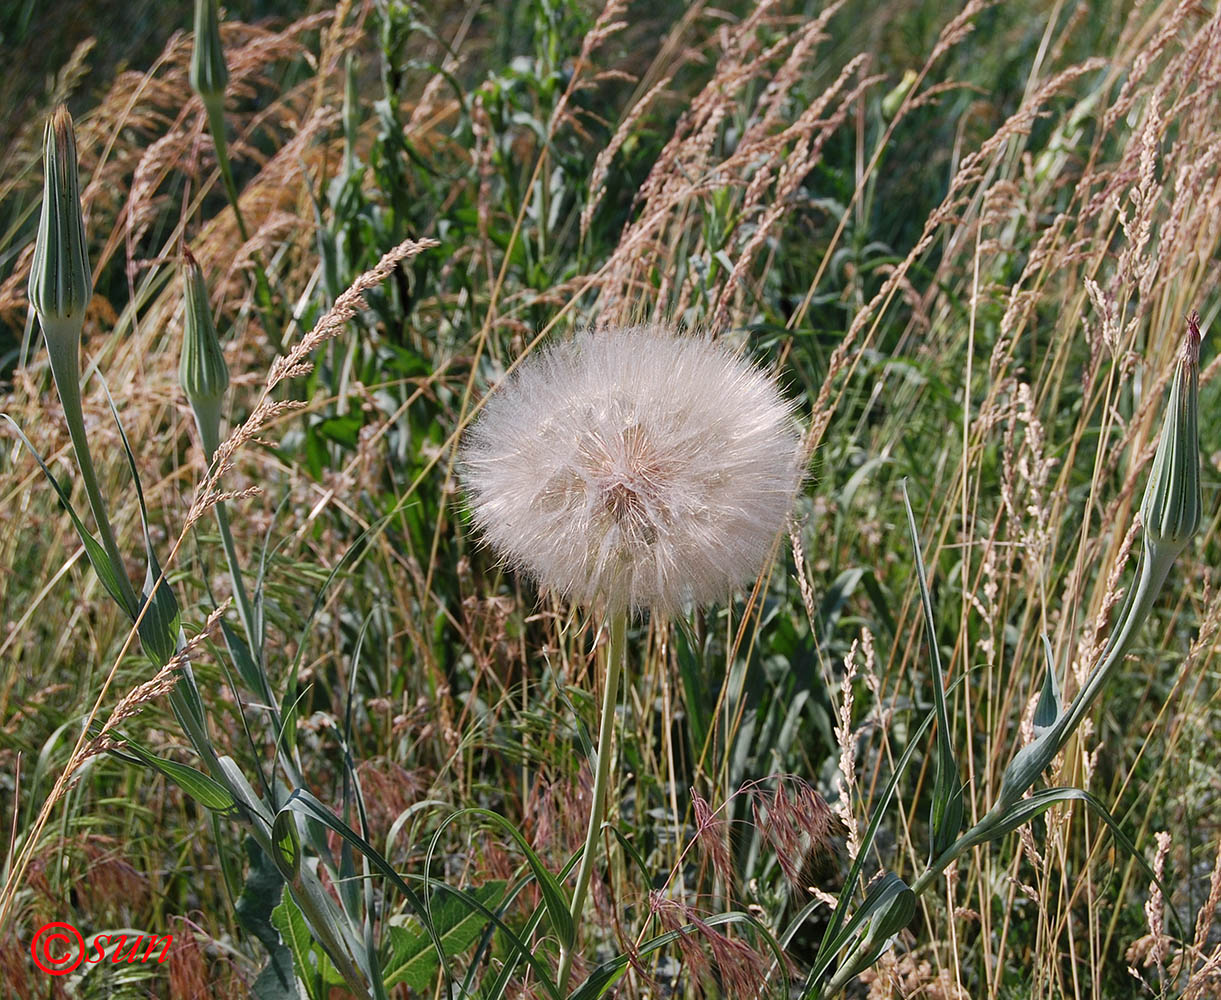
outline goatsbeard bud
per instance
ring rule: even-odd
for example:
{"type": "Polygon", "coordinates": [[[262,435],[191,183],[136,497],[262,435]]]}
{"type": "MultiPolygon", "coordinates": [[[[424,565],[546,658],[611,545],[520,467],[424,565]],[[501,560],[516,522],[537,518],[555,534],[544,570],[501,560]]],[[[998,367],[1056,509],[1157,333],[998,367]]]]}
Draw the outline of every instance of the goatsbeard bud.
{"type": "Polygon", "coordinates": [[[205,450],[210,458],[218,445],[219,433],[220,407],[229,385],[229,375],[209,305],[207,286],[200,265],[189,252],[184,250],[184,332],[179,371],[180,383],[195,414],[205,450]]]}
{"type": "Polygon", "coordinates": [[[1188,320],[1188,331],[1180,357],[1160,438],[1141,508],[1141,515],[1147,546],[1161,548],[1171,559],[1183,550],[1199,527],[1202,510],[1198,432],[1198,376],[1200,335],[1198,314],[1193,313],[1188,320]]]}
{"type": "Polygon", "coordinates": [[[76,369],[80,334],[86,308],[92,295],[92,280],[87,257],[84,224],[80,204],[77,155],[72,119],[66,108],[60,105],[47,123],[44,134],[44,192],[28,289],[29,299],[39,317],[53,354],[71,352],[71,369],[76,369]]]}
{"type": "Polygon", "coordinates": [[[194,13],[194,43],[189,72],[189,80],[192,87],[207,103],[218,103],[223,100],[224,91],[228,80],[228,73],[219,31],[219,20],[216,0],[195,0],[194,13]]]}

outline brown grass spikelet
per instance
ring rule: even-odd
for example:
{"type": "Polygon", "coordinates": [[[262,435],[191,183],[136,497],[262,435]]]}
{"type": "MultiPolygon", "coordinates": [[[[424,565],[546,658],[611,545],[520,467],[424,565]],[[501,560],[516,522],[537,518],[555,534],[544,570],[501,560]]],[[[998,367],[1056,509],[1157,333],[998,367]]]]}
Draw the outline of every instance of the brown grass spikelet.
{"type": "Polygon", "coordinates": [[[727,996],[748,999],[762,996],[771,970],[772,960],[740,938],[732,936],[709,924],[692,906],[654,890],[649,897],[649,908],[667,931],[680,931],[677,941],[685,962],[694,976],[704,978],[715,975],[727,996]]]}
{"type": "Polygon", "coordinates": [[[727,886],[733,883],[734,878],[727,835],[728,823],[724,818],[719,818],[707,801],[700,796],[692,788],[691,797],[696,830],[695,839],[704,855],[712,865],[718,879],[727,886]]]}
{"type": "Polygon", "coordinates": [[[752,809],[754,822],[772,848],[786,879],[795,890],[806,892],[820,887],[810,885],[811,877],[825,867],[833,853],[832,834],[836,820],[828,804],[814,787],[794,776],[778,776],[770,796],[761,786],[752,790],[752,809]]]}

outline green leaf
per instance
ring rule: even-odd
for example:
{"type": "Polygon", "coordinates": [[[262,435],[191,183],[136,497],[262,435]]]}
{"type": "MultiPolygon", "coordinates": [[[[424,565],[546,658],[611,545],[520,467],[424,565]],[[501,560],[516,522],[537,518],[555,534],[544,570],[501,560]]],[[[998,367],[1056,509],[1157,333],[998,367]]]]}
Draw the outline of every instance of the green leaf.
{"type": "Polygon", "coordinates": [[[1048,637],[1045,632],[1042,636],[1046,662],[1046,671],[1043,688],[1034,713],[1033,722],[1035,734],[1040,735],[1051,727],[1060,719],[1062,712],[1062,701],[1052,648],[1048,637]]]}
{"type": "MultiPolygon", "coordinates": [[[[408,900],[416,914],[431,933],[426,906],[418,893],[410,887],[381,853],[377,851],[306,789],[296,788],[283,805],[283,810],[291,810],[325,825],[341,836],[364,855],[377,870],[391,881],[408,900]]],[[[494,913],[479,901],[468,896],[467,901],[492,921],[502,933],[509,944],[530,967],[552,1000],[561,1000],[560,994],[544,965],[535,957],[531,948],[494,913]]],[[[434,936],[434,945],[439,955],[444,954],[439,942],[434,936]]],[[[439,889],[449,892],[459,891],[440,884],[439,889]]]]}
{"type": "Polygon", "coordinates": [[[1032,741],[1019,749],[1007,766],[1002,776],[1002,782],[996,805],[1003,808],[1008,802],[1016,806],[1023,801],[1021,797],[1038,779],[1050,764],[1058,751],[1057,741],[1060,727],[1054,725],[1037,734],[1032,741]]]}
{"type": "Polygon", "coordinates": [[[329,994],[329,986],[343,986],[345,981],[323,950],[314,948],[314,937],[302,912],[291,896],[286,894],[272,913],[271,919],[292,956],[294,967],[312,1000],[324,1000],[329,994]]]}
{"type": "Polygon", "coordinates": [[[875,886],[861,909],[870,918],[864,941],[864,950],[854,964],[862,971],[872,965],[888,947],[893,937],[909,924],[915,913],[917,900],[913,891],[898,876],[888,872],[875,886]]]}
{"type": "Polygon", "coordinates": [[[295,818],[291,811],[281,810],[275,817],[272,830],[272,838],[273,860],[285,880],[290,882],[296,879],[299,873],[301,857],[301,846],[295,818]]]}
{"type": "Polygon", "coordinates": [[[150,541],[146,550],[148,562],[141,594],[143,605],[147,607],[139,621],[138,629],[142,646],[158,666],[165,666],[179,649],[181,626],[179,607],[152,549],[150,541]]]}
{"type": "MultiPolygon", "coordinates": [[[[465,893],[452,890],[438,894],[446,897],[430,906],[434,932],[448,956],[461,954],[475,942],[489,922],[486,916],[466,902],[466,896],[470,895],[489,908],[497,906],[503,896],[506,882],[493,880],[465,893]]],[[[423,995],[429,992],[440,963],[433,938],[417,921],[412,927],[391,926],[387,928],[389,953],[383,967],[385,987],[389,988],[404,982],[413,990],[423,995]]]]}
{"type": "MultiPolygon", "coordinates": [[[[146,573],[142,593],[143,607],[147,605],[138,627],[142,645],[150,657],[160,666],[164,666],[173,657],[181,642],[181,627],[179,607],[172,590],[168,585],[155,554],[149,524],[147,507],[134,455],[108,388],[103,384],[110,409],[118,430],[137,495],[146,557],[146,573]]],[[[194,689],[193,677],[187,682],[194,689]]]]}
{"type": "Polygon", "coordinates": [[[568,901],[558,881],[546,867],[518,829],[502,816],[487,809],[471,808],[462,810],[450,817],[450,822],[464,815],[478,815],[502,830],[514,840],[522,851],[542,893],[544,903],[552,928],[565,948],[571,948],[575,943],[576,936],[574,919],[568,908],[568,901]]]}
{"type": "Polygon", "coordinates": [[[244,639],[222,618],[221,627],[226,646],[241,678],[251,691],[263,698],[268,692],[261,670],[254,660],[244,639]]]}
{"type": "Polygon", "coordinates": [[[67,493],[54,476],[37,450],[14,421],[6,414],[0,414],[12,427],[35,459],[45,477],[56,493],[62,505],[68,513],[74,528],[83,546],[88,559],[106,590],[133,622],[139,609],[129,606],[124,597],[118,574],[124,570],[113,566],[102,545],[89,532],[72,505],[67,493]]]}
{"type": "Polygon", "coordinates": [[[262,848],[254,837],[247,835],[244,843],[245,851],[250,861],[250,869],[243,888],[235,903],[234,909],[239,923],[245,931],[258,938],[273,958],[282,945],[279,935],[271,921],[271,914],[282,898],[285,881],[275,863],[262,848]]]}
{"type": "Polygon", "coordinates": [[[956,839],[962,828],[964,816],[963,787],[951,744],[944,686],[944,675],[940,658],[932,605],[917,527],[904,480],[902,484],[903,497],[913,546],[917,576],[924,614],[926,633],[931,655],[934,701],[937,720],[937,747],[930,821],[931,832],[930,859],[937,858],[956,839]]]}
{"type": "MultiPolygon", "coordinates": [[[[929,713],[910,738],[881,794],[877,798],[870,821],[862,838],[856,858],[838,898],[837,903],[806,981],[801,997],[808,998],[816,993],[820,980],[850,936],[850,931],[858,922],[855,914],[845,927],[847,912],[879,828],[902,774],[935,716],[929,713]]],[[[954,682],[954,687],[965,680],[965,675],[954,682]]]]}
{"type": "Polygon", "coordinates": [[[128,751],[147,765],[158,771],[181,788],[187,794],[200,804],[213,811],[225,815],[235,815],[238,811],[238,804],[228,789],[205,774],[193,768],[158,756],[125,736],[122,740],[122,749],[128,751]]]}
{"type": "Polygon", "coordinates": [[[706,743],[710,720],[710,712],[708,702],[716,693],[704,679],[703,658],[694,635],[690,633],[684,621],[680,620],[673,634],[680,679],[683,686],[683,703],[686,712],[689,735],[689,744],[697,754],[706,743]]]}
{"type": "Polygon", "coordinates": [[[292,952],[285,945],[280,945],[271,955],[267,964],[262,970],[251,987],[251,1000],[302,1000],[303,994],[301,985],[294,972],[292,952]]]}
{"type": "Polygon", "coordinates": [[[1057,802],[1080,801],[1104,823],[1121,848],[1135,860],[1149,879],[1161,890],[1168,909],[1181,935],[1185,933],[1185,929],[1176,911],[1170,903],[1171,893],[1101,801],[1085,790],[1073,787],[1054,787],[1039,790],[1011,806],[994,827],[989,827],[978,843],[998,839],[1037,817],[1057,802]]]}

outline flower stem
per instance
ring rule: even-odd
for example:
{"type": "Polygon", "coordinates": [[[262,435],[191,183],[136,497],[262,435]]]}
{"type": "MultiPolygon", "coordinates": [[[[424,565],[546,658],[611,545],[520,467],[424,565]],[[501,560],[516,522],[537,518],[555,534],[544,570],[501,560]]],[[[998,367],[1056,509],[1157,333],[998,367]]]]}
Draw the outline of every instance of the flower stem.
{"type": "MultiPolygon", "coordinates": [[[[626,612],[618,612],[611,618],[607,651],[607,670],[600,721],[592,805],[586,839],[579,866],[571,907],[571,912],[574,923],[579,923],[587,892],[600,833],[604,818],[611,760],[613,755],[614,719],[620,680],[626,658],[626,612]]],[[[564,949],[561,954],[558,984],[560,993],[565,994],[574,956],[574,949],[564,949]]]]}
{"type": "Polygon", "coordinates": [[[127,606],[127,612],[134,617],[139,612],[140,602],[127,575],[96,476],[84,423],[78,368],[79,333],[70,337],[54,336],[55,331],[46,329],[49,321],[44,320],[44,331],[47,335],[52,374],[59,394],[68,430],[91,509],[100,534],[103,547],[111,563],[127,606]]]}
{"type": "MultiPolygon", "coordinates": [[[[204,101],[210,133],[213,139],[223,185],[243,243],[250,243],[250,234],[240,207],[240,200],[227,148],[223,102],[219,99],[204,101]]],[[[260,251],[254,248],[251,252],[256,285],[256,298],[269,338],[278,355],[284,352],[283,336],[272,309],[273,300],[269,281],[260,251]]]]}
{"type": "MultiPolygon", "coordinates": [[[[261,662],[262,648],[261,634],[257,631],[257,621],[254,607],[244,583],[240,563],[232,535],[225,501],[217,501],[214,511],[230,573],[234,599],[243,628],[246,633],[249,650],[256,662],[261,662]]],[[[206,462],[210,467],[219,447],[219,408],[211,409],[193,402],[192,406],[206,462]]],[[[270,690],[262,692],[270,697],[270,690]]]]}

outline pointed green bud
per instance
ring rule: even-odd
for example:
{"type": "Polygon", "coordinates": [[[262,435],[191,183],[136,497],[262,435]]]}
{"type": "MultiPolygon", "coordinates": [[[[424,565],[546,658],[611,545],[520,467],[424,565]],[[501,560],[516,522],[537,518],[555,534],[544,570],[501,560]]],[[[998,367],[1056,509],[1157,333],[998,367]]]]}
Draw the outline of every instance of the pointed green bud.
{"type": "Polygon", "coordinates": [[[1197,415],[1200,334],[1198,313],[1188,318],[1188,329],[1172,388],[1159,443],[1151,469],[1148,484],[1140,510],[1147,545],[1160,548],[1165,555],[1172,558],[1182,551],[1199,527],[1202,511],[1197,415]]]}
{"type": "Polygon", "coordinates": [[[210,458],[218,443],[220,406],[229,384],[229,375],[210,308],[207,288],[201,268],[190,252],[184,249],[184,332],[179,371],[180,383],[194,412],[206,452],[210,458]]]}
{"type": "Polygon", "coordinates": [[[207,102],[218,102],[222,100],[228,79],[228,73],[219,31],[219,19],[216,0],[195,0],[194,11],[194,46],[190,63],[189,78],[192,88],[207,102]]]}
{"type": "Polygon", "coordinates": [[[224,396],[229,384],[229,375],[210,308],[207,288],[201,267],[189,251],[184,250],[184,267],[185,303],[184,336],[179,369],[180,384],[190,401],[205,400],[218,401],[224,396]]]}
{"type": "Polygon", "coordinates": [[[80,330],[92,292],[92,280],[88,262],[79,191],[77,156],[72,120],[66,108],[60,105],[47,122],[44,134],[44,192],[28,289],[29,299],[38,315],[52,351],[71,350],[71,368],[76,369],[80,330]]]}

